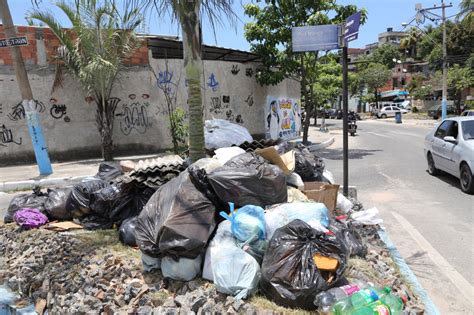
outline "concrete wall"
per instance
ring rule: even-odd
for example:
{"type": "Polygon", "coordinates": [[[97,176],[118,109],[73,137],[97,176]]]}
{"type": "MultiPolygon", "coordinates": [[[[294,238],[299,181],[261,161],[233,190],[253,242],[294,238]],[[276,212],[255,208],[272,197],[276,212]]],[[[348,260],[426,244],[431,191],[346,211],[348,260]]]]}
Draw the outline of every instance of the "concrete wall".
{"type": "MultiPolygon", "coordinates": [[[[113,94],[118,103],[115,120],[114,133],[115,155],[135,155],[161,152],[171,147],[171,140],[168,128],[168,115],[164,91],[177,96],[177,104],[187,111],[184,73],[181,60],[150,59],[148,65],[129,66],[122,76],[113,94]]],[[[40,113],[43,130],[51,159],[56,161],[94,157],[100,156],[100,139],[95,123],[95,104],[86,98],[85,93],[74,79],[65,74],[62,86],[53,92],[51,90],[55,75],[54,66],[29,66],[28,74],[35,98],[39,101],[37,109],[40,113]]],[[[206,119],[215,118],[222,118],[244,125],[253,135],[263,135],[265,131],[265,104],[267,95],[300,99],[299,83],[288,79],[276,86],[262,87],[255,80],[256,64],[218,61],[204,61],[203,84],[204,114],[206,119]]],[[[33,150],[20,102],[20,95],[13,69],[10,65],[1,65],[0,70],[0,165],[34,162],[33,150]]]]}

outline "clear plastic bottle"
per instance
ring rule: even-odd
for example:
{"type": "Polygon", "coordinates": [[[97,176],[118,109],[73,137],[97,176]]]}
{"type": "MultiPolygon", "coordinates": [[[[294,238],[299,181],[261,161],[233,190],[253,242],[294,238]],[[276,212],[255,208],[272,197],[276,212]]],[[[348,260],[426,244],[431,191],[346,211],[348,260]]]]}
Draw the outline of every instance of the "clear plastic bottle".
{"type": "Polygon", "coordinates": [[[318,311],[324,314],[329,312],[331,308],[336,302],[341,300],[345,298],[366,287],[366,284],[361,284],[363,283],[357,284],[354,283],[346,285],[340,287],[336,287],[320,293],[315,297],[314,304],[318,307],[318,311]]]}

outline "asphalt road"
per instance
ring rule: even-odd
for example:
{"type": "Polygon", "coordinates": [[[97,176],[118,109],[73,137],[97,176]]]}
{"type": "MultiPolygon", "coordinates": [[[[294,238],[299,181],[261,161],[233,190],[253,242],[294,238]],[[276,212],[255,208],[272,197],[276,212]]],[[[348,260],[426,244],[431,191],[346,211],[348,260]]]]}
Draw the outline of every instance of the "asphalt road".
{"type": "MultiPolygon", "coordinates": [[[[474,206],[474,196],[465,194],[460,190],[458,180],[446,174],[438,177],[431,176],[426,172],[427,166],[423,150],[425,136],[432,127],[414,125],[407,122],[401,125],[381,120],[358,121],[358,134],[354,137],[349,137],[349,185],[357,186],[359,198],[366,208],[377,207],[380,211],[389,235],[418,279],[442,314],[470,314],[474,308],[472,303],[474,276],[474,235],[473,228],[474,206]]],[[[338,120],[328,120],[329,132],[337,138],[333,145],[319,152],[319,155],[325,158],[326,166],[333,174],[338,183],[342,183],[342,122],[338,120]]]]}

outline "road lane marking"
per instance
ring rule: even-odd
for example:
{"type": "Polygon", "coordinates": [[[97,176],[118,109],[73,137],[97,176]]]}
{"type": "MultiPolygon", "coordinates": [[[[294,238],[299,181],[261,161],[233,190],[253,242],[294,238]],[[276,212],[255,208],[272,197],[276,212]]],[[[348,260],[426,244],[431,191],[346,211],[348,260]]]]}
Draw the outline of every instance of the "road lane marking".
{"type": "Polygon", "coordinates": [[[385,135],[373,132],[364,132],[366,133],[382,137],[389,138],[394,138],[386,135],[385,135]]]}
{"type": "Polygon", "coordinates": [[[421,234],[421,233],[402,216],[397,213],[390,211],[390,212],[400,224],[410,235],[418,244],[421,248],[427,252],[432,261],[449,279],[459,290],[464,297],[469,301],[471,301],[474,291],[473,286],[443,257],[421,234]]]}

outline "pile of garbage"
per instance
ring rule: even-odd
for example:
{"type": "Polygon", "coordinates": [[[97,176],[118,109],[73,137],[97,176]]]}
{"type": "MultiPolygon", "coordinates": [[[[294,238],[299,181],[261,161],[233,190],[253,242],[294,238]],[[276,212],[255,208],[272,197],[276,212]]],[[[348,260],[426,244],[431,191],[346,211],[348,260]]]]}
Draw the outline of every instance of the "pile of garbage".
{"type": "MultiPolygon", "coordinates": [[[[106,163],[102,164],[97,175],[70,188],[49,190],[46,194],[36,189],[32,194],[19,195],[12,200],[5,222],[15,221],[24,231],[39,227],[50,228],[57,221],[71,220],[86,229],[109,229],[115,226],[119,229],[119,239],[126,245],[138,247],[144,272],[151,273],[158,269],[166,281],[191,282],[201,278],[214,284],[209,292],[230,296],[235,312],[256,293],[283,307],[313,311],[329,314],[401,314],[406,310],[420,309],[417,297],[404,284],[384,245],[377,236],[378,225],[382,223],[376,208],[365,210],[339,193],[339,186],[333,183],[332,176],[325,168],[324,161],[312,153],[303,144],[287,142],[249,152],[233,145],[254,141],[242,129],[235,129],[233,138],[232,129],[217,122],[206,124],[207,136],[206,145],[212,144],[215,156],[202,159],[185,167],[184,161],[171,157],[163,158],[158,162],[143,162],[125,175],[119,165],[106,163]],[[147,174],[157,175],[161,180],[146,178],[147,174]]],[[[111,258],[111,262],[103,266],[104,260],[96,261],[97,271],[102,276],[110,269],[121,271],[105,280],[129,283],[141,275],[130,273],[128,280],[122,279],[123,265],[111,258]]],[[[106,306],[114,310],[130,306],[131,297],[125,301],[106,300],[107,292],[101,289],[102,294],[94,293],[97,304],[104,312],[106,306]]],[[[133,308],[148,304],[139,300],[151,290],[149,284],[145,287],[136,285],[133,308]]],[[[76,280],[77,286],[62,291],[62,295],[82,289],[80,284],[87,276],[76,280]]],[[[204,303],[193,305],[185,305],[196,313],[204,307],[204,303]]],[[[168,307],[181,308],[183,304],[174,298],[168,307]]],[[[68,308],[64,303],[58,311],[84,311],[68,308]]],[[[188,292],[191,303],[197,298],[188,292]]],[[[76,243],[72,242],[67,247],[73,248],[76,243]]],[[[11,285],[12,289],[18,290],[19,286],[11,285]]],[[[7,248],[0,248],[3,255],[7,248]]]]}

